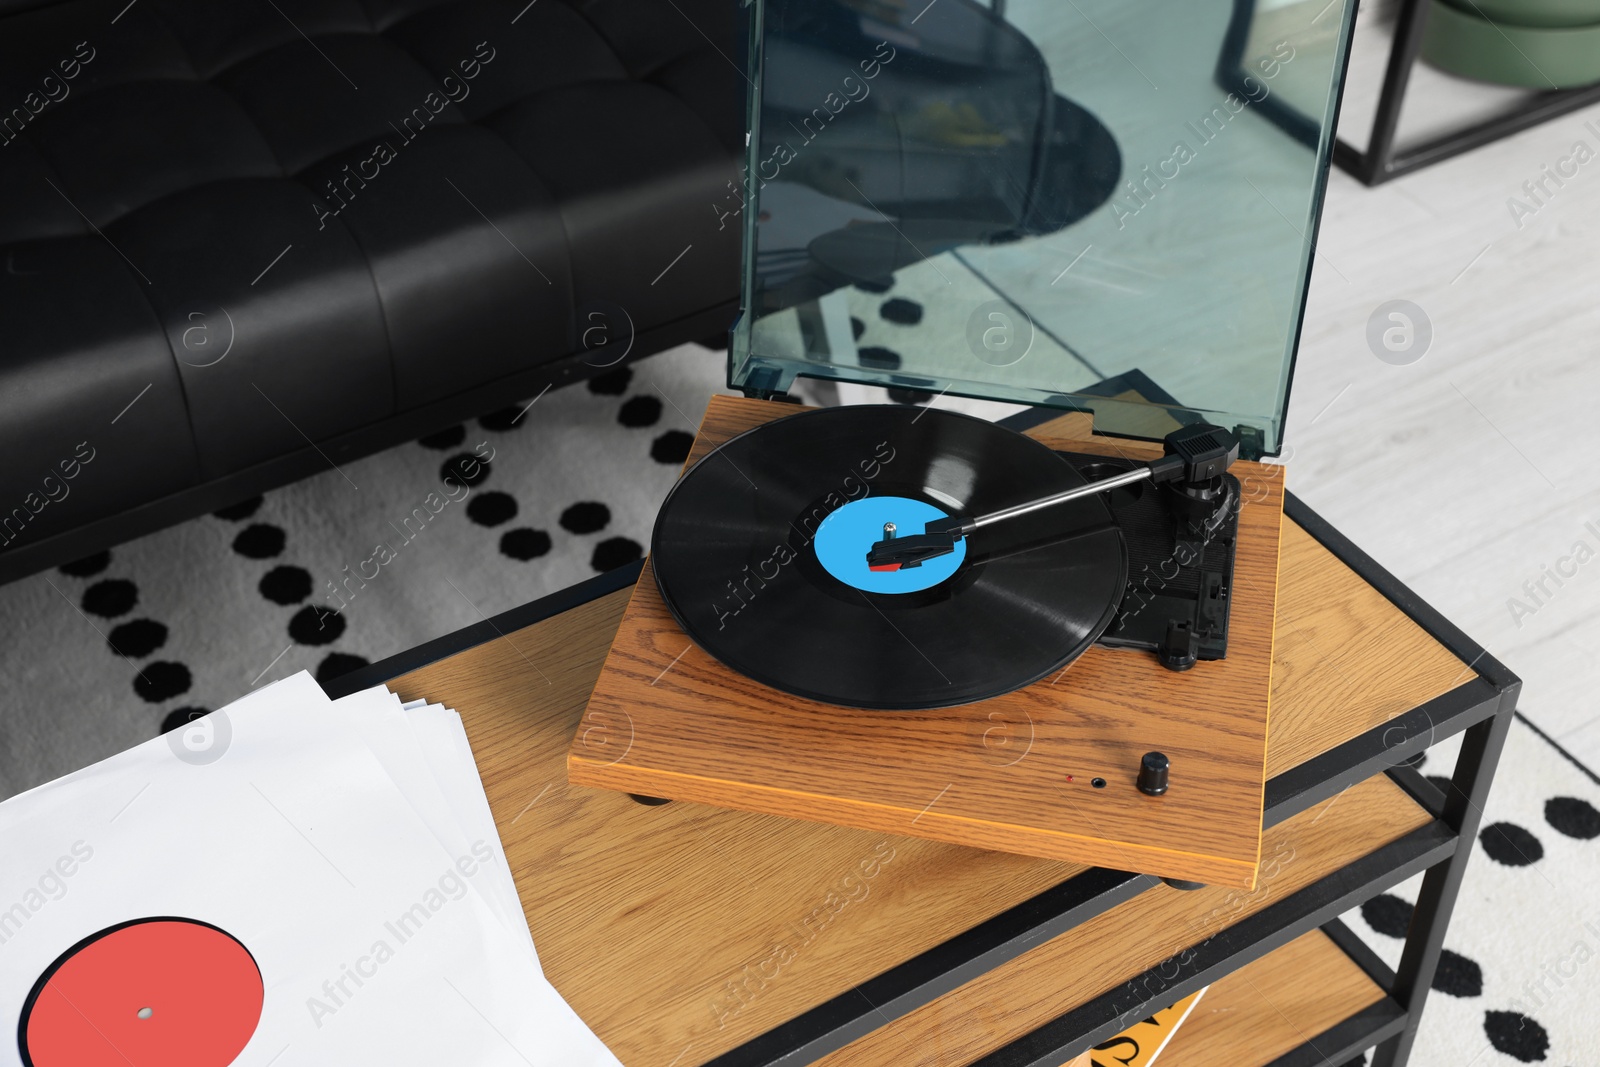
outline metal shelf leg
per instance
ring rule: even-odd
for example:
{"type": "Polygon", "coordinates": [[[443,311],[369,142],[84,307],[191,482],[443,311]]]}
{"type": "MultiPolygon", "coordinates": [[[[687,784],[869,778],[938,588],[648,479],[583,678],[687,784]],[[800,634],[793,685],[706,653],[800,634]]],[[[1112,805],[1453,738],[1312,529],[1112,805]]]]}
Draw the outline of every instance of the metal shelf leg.
{"type": "Polygon", "coordinates": [[[1435,974],[1449,921],[1478,831],[1491,783],[1512,721],[1518,686],[1504,693],[1497,714],[1466,731],[1441,819],[1457,833],[1459,844],[1449,859],[1430,869],[1424,878],[1390,996],[1407,1009],[1408,1018],[1404,1030],[1377,1047],[1371,1067],[1403,1067],[1409,1057],[1425,1002],[1435,974]]]}

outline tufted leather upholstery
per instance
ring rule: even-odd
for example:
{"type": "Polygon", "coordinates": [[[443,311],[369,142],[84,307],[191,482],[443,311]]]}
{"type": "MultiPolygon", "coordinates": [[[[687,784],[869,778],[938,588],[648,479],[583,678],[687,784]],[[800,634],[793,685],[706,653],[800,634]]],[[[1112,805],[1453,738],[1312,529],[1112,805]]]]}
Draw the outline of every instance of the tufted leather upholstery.
{"type": "Polygon", "coordinates": [[[596,300],[623,308],[641,333],[731,301],[738,291],[737,227],[717,225],[744,139],[733,0],[134,0],[0,0],[0,518],[0,546],[12,547],[197,485],[578,351],[576,310],[596,300]],[[14,513],[84,440],[95,453],[64,496],[19,518],[14,513]]]}

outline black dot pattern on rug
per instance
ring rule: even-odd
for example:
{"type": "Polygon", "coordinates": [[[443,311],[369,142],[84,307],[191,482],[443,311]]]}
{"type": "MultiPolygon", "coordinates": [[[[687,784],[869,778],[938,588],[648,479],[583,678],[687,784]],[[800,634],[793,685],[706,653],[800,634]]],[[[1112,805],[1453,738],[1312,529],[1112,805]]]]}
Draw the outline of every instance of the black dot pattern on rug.
{"type": "Polygon", "coordinates": [[[289,622],[288,633],[296,643],[312,646],[326,645],[336,641],[344,632],[347,623],[341,613],[320,605],[307,605],[296,612],[289,622]]]}
{"type": "Polygon", "coordinates": [[[78,577],[89,577],[104,571],[109,565],[112,556],[109,551],[101,551],[59,566],[60,572],[69,576],[78,577]]]}
{"type": "Polygon", "coordinates": [[[545,555],[551,550],[552,544],[549,534],[544,531],[528,528],[519,528],[505,532],[500,541],[500,551],[509,558],[525,562],[545,555]]]}
{"type": "MultiPolygon", "coordinates": [[[[128,660],[144,659],[166,645],[170,631],[164,623],[148,618],[137,618],[118,624],[104,635],[109,651],[128,660]]],[[[136,674],[132,685],[137,696],[149,703],[161,703],[187,691],[192,683],[190,672],[182,663],[161,661],[148,664],[136,674]]],[[[84,591],[80,603],[82,612],[109,619],[126,615],[139,603],[139,591],[134,582],[120,577],[96,581],[84,591]]],[[[86,577],[101,573],[110,566],[110,551],[101,551],[60,567],[61,572],[76,577],[86,577]]],[[[260,497],[246,503],[252,510],[260,504],[260,497]]]]}
{"type": "Polygon", "coordinates": [[[1362,904],[1361,911],[1364,919],[1373,930],[1389,937],[1404,938],[1407,933],[1413,910],[1413,904],[1391,894],[1381,894],[1362,904]]]}
{"type": "Polygon", "coordinates": [[[232,505],[219,509],[212,514],[216,517],[227,521],[238,522],[250,517],[259,509],[265,499],[261,495],[253,497],[232,505]]]}
{"type": "Polygon", "coordinates": [[[418,438],[418,444],[433,450],[442,451],[457,447],[465,440],[466,433],[464,425],[459,424],[431,434],[418,438]]]}
{"type": "MultiPolygon", "coordinates": [[[[291,639],[300,645],[318,646],[332,644],[344,634],[347,624],[341,612],[322,605],[306,604],[292,614],[287,627],[291,639]]],[[[266,572],[258,582],[258,590],[265,600],[284,607],[300,604],[312,595],[314,579],[305,567],[279,563],[266,572]]],[[[235,549],[253,558],[276,556],[283,552],[287,538],[282,528],[257,523],[243,531],[235,541],[235,549]]],[[[368,662],[352,654],[332,652],[325,657],[315,673],[322,683],[368,662]]],[[[444,449],[458,446],[465,435],[465,428],[459,425],[419,441],[427,447],[444,449]]],[[[473,456],[456,456],[444,464],[444,472],[448,474],[453,463],[478,475],[479,480],[487,476],[487,466],[473,456]],[[468,467],[464,460],[473,460],[468,467]]]]}
{"type": "Polygon", "coordinates": [[[475,454],[463,453],[449,458],[440,468],[440,476],[443,481],[474,488],[489,476],[491,469],[490,464],[475,454]]]}
{"type": "Polygon", "coordinates": [[[128,658],[142,658],[151,654],[163,646],[168,638],[168,629],[164,624],[148,619],[137,619],[114,627],[108,636],[108,642],[113,652],[128,658]]]}
{"type": "Polygon", "coordinates": [[[1508,822],[1498,822],[1486,827],[1480,832],[1479,841],[1485,853],[1493,860],[1504,865],[1516,867],[1531,865],[1543,857],[1544,851],[1541,843],[1531,832],[1515,824],[1508,822]]]}
{"type": "Polygon", "coordinates": [[[1477,963],[1449,949],[1442,949],[1433,983],[1434,989],[1447,995],[1458,997],[1476,997],[1481,995],[1483,990],[1483,976],[1481,968],[1477,963]]]}
{"type": "Polygon", "coordinates": [[[85,612],[107,618],[115,617],[128,613],[138,602],[138,591],[134,583],[125,579],[106,579],[91,585],[83,594],[81,606],[85,612]]]}
{"type": "Polygon", "coordinates": [[[595,571],[603,573],[639,559],[643,556],[643,549],[637,542],[625,537],[614,537],[601,542],[595,548],[591,558],[591,565],[595,571]]]}
{"type": "Polygon", "coordinates": [[[597,502],[579,502],[568,507],[560,517],[560,525],[569,532],[576,534],[589,534],[602,530],[611,520],[610,510],[605,504],[597,502]]]}
{"type": "Polygon", "coordinates": [[[857,317],[851,316],[850,321],[853,339],[858,341],[862,336],[866,329],[866,325],[864,321],[857,317]]]}
{"type": "Polygon", "coordinates": [[[923,405],[933,399],[934,394],[926,390],[898,387],[892,387],[887,390],[888,397],[892,402],[905,405],[923,405]]]}
{"type": "Polygon", "coordinates": [[[515,518],[518,512],[517,501],[507,493],[495,491],[487,491],[470,498],[467,507],[467,514],[474,523],[487,527],[497,526],[515,518]]]}
{"type": "Polygon", "coordinates": [[[893,283],[892,279],[869,279],[856,282],[855,287],[864,292],[875,294],[881,294],[889,291],[893,287],[893,283]]]}
{"type": "Polygon", "coordinates": [[[253,559],[269,559],[281,553],[285,545],[286,535],[282,528],[269,524],[257,523],[247,527],[238,534],[233,543],[234,550],[245,557],[253,559]]]}
{"type": "Polygon", "coordinates": [[[171,711],[164,717],[160,727],[160,732],[164,734],[183,727],[196,719],[210,713],[209,709],[193,706],[186,706],[171,711]]]}
{"type": "Polygon", "coordinates": [[[1600,811],[1583,799],[1571,797],[1556,797],[1545,802],[1544,817],[1549,825],[1567,837],[1583,840],[1593,839],[1600,835],[1600,811]]]}
{"type": "Polygon", "coordinates": [[[1419,768],[1425,764],[1427,760],[1427,752],[1419,752],[1400,761],[1400,765],[1413,768],[1419,768]]]}
{"type": "Polygon", "coordinates": [[[887,321],[900,325],[912,326],[921,322],[924,316],[924,310],[921,304],[908,299],[896,297],[884,302],[879,309],[880,316],[887,321]]]}
{"type": "Polygon", "coordinates": [[[654,396],[635,396],[625,402],[619,412],[618,422],[628,428],[641,428],[654,425],[660,418],[662,411],[662,402],[654,396]]]}
{"type": "Polygon", "coordinates": [[[347,653],[333,652],[326,656],[317,667],[315,674],[317,682],[325,684],[350,672],[368,665],[369,661],[361,656],[347,653]]]}
{"type": "Polygon", "coordinates": [[[134,680],[134,689],[137,695],[148,703],[160,703],[185,693],[190,689],[192,682],[190,671],[183,664],[169,661],[157,661],[145,665],[134,680]]]}
{"type": "Polygon", "coordinates": [[[521,404],[500,409],[480,417],[478,421],[483,428],[495,432],[506,432],[514,429],[521,424],[523,415],[527,408],[521,404]]]}
{"type": "Polygon", "coordinates": [[[312,576],[303,568],[291,565],[279,565],[267,572],[259,582],[258,589],[262,596],[274,603],[285,606],[298,603],[310,595],[312,587],[312,576]]]}
{"type": "Polygon", "coordinates": [[[1451,792],[1452,786],[1452,781],[1448,776],[1438,775],[1425,776],[1427,780],[1435,786],[1448,798],[1451,792]]]}
{"type": "Polygon", "coordinates": [[[896,369],[900,367],[902,361],[899,354],[887,348],[879,346],[868,346],[859,349],[858,354],[861,365],[865,367],[877,369],[896,369]]]}
{"type": "Polygon", "coordinates": [[[682,430],[669,430],[656,437],[652,443],[650,454],[653,460],[661,463],[674,464],[681,464],[688,456],[694,441],[694,436],[682,430]]]}
{"type": "Polygon", "coordinates": [[[1531,1018],[1516,1012],[1506,1011],[1490,1011],[1485,1014],[1484,1030],[1492,1046],[1504,1054],[1526,1063],[1543,1061],[1548,1053],[1549,1041],[1548,1034],[1542,1026],[1531,1018]]]}
{"type": "Polygon", "coordinates": [[[588,381],[587,386],[590,392],[597,395],[621,395],[625,393],[634,376],[631,368],[624,367],[597,375],[588,381]]]}

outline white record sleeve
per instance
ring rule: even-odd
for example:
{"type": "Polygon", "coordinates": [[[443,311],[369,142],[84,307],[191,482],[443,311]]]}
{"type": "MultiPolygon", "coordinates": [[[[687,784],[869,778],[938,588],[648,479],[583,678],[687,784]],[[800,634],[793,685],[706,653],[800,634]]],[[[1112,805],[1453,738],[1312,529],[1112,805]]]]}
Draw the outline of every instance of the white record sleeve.
{"type": "MultiPolygon", "coordinates": [[[[596,1067],[618,1063],[562,1000],[469,880],[493,855],[450,855],[356,730],[335,713],[310,677],[300,674],[209,716],[210,746],[165,736],[0,806],[0,1024],[12,1035],[33,985],[65,950],[103,929],[153,915],[185,918],[219,927],[246,947],[260,970],[265,991],[260,1021],[236,1063],[244,1067],[355,1063],[415,1064],[466,1063],[488,1067],[596,1067]]],[[[0,1036],[0,1067],[22,1063],[15,1039],[0,1036]]]]}

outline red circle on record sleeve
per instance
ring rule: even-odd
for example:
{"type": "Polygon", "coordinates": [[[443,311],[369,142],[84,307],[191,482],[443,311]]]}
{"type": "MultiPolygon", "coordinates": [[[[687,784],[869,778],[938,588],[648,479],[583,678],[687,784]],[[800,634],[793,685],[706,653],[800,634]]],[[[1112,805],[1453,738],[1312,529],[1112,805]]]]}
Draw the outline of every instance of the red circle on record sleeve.
{"type": "Polygon", "coordinates": [[[102,930],[69,949],[40,977],[25,1006],[18,1030],[23,1063],[34,1067],[228,1067],[245,1047],[259,1023],[265,994],[261,974],[252,956],[238,940],[216,927],[182,918],[149,918],[102,930]]]}

